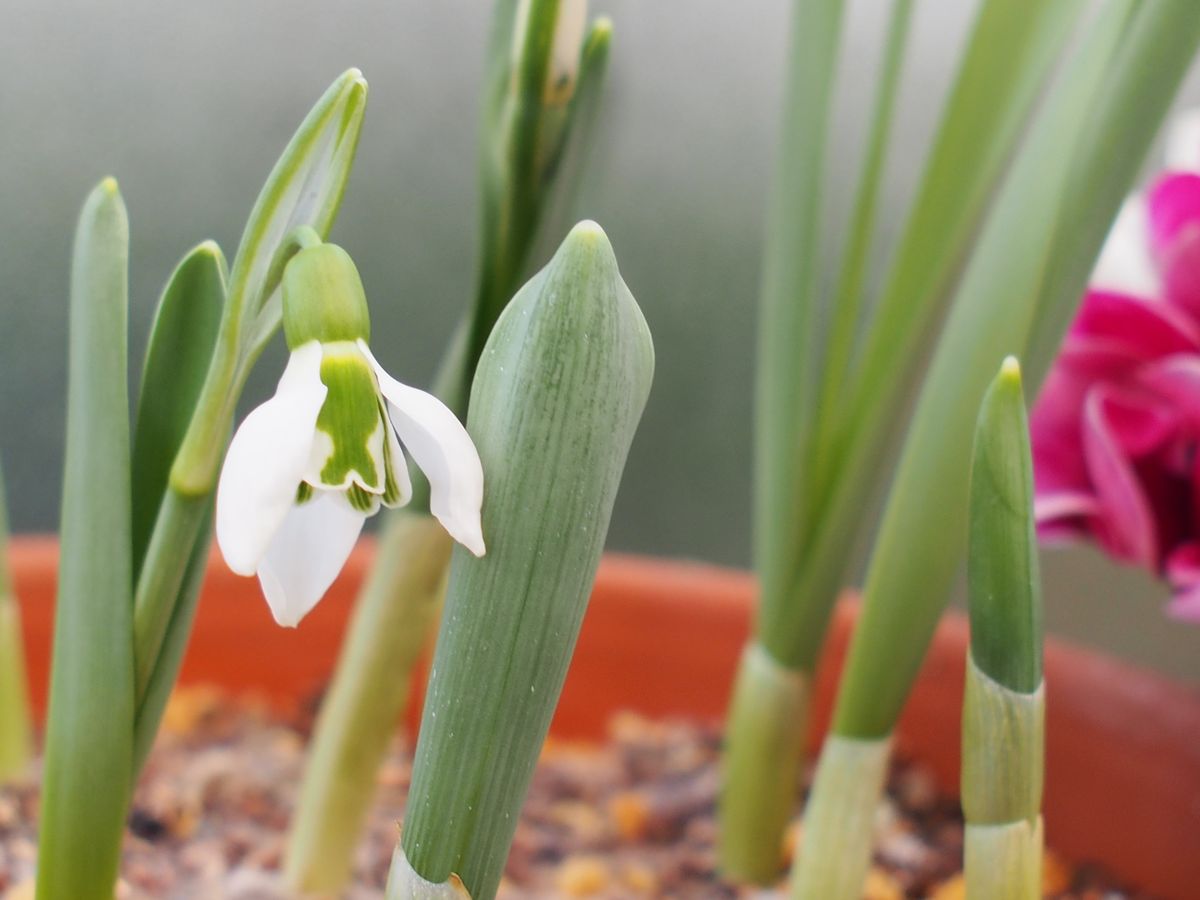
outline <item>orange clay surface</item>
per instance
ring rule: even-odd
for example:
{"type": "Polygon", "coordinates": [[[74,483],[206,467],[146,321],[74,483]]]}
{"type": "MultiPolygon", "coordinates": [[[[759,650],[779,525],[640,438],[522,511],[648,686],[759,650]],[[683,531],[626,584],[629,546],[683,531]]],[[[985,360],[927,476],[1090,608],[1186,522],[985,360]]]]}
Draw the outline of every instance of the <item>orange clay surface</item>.
{"type": "MultiPolygon", "coordinates": [[[[1172,900],[1200,895],[1200,692],[1079,648],[1048,640],[1046,649],[1047,715],[1046,826],[1048,843],[1069,858],[1099,859],[1119,877],[1172,900]]],[[[727,704],[732,676],[750,625],[756,585],[749,574],[705,565],[623,556],[605,557],[552,732],[561,739],[600,738],[613,712],[628,708],[644,714],[720,718],[727,704]]],[[[318,692],[332,669],[352,600],[374,548],[365,540],[328,596],[297,630],[281,629],[273,623],[254,580],[236,577],[214,556],[181,681],[258,692],[282,707],[318,692]]],[[[955,791],[958,775],[960,713],[967,631],[963,617],[949,613],[941,624],[900,727],[899,742],[908,753],[929,763],[946,790],[955,791]]],[[[52,629],[56,543],[52,538],[24,538],[14,542],[12,564],[24,618],[34,704],[41,711],[45,701],[52,629]]],[[[818,681],[818,723],[823,732],[858,606],[849,599],[839,606],[818,681]]],[[[420,678],[414,698],[424,693],[420,678]]]]}

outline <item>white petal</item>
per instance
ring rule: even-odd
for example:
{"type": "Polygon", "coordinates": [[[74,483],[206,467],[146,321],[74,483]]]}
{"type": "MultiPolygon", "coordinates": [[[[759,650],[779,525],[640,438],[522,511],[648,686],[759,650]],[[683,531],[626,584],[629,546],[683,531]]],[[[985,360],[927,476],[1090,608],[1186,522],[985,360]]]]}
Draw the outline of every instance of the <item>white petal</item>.
{"type": "Polygon", "coordinates": [[[1091,287],[1130,294],[1146,299],[1153,299],[1159,296],[1160,279],[1151,255],[1148,216],[1145,200],[1142,195],[1133,195],[1126,199],[1103,246],[1091,279],[1091,287]]]}
{"type": "Polygon", "coordinates": [[[1186,171],[1200,174],[1200,107],[1193,107],[1180,113],[1173,118],[1168,131],[1165,150],[1165,158],[1166,168],[1179,171],[1186,171]]]}
{"type": "Polygon", "coordinates": [[[388,400],[390,416],[402,443],[429,480],[431,489],[430,510],[450,535],[478,557],[485,553],[480,517],[483,495],[483,471],[476,449],[469,435],[453,412],[432,395],[396,381],[377,362],[364,342],[359,340],[360,348],[375,369],[383,396],[388,400]]]}
{"type": "Polygon", "coordinates": [[[258,574],[265,598],[278,625],[293,627],[315,606],[339,574],[357,540],[366,518],[365,514],[355,511],[340,493],[316,491],[314,497],[306,503],[293,505],[275,534],[258,568],[258,574]]]}
{"type": "Polygon", "coordinates": [[[221,474],[216,497],[216,538],[228,566],[238,574],[253,575],[275,532],[294,502],[295,494],[309,459],[317,418],[328,390],[320,379],[321,351],[319,343],[312,342],[293,351],[273,398],[253,410],[244,420],[232,439],[221,474]]]}

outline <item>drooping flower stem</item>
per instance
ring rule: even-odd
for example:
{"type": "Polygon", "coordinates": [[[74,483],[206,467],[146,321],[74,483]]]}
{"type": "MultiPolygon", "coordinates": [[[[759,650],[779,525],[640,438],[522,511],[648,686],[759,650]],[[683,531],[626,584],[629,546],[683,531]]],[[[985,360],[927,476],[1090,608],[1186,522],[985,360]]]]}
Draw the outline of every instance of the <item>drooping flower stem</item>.
{"type": "MultiPolygon", "coordinates": [[[[911,4],[898,0],[892,11],[869,146],[864,162],[844,257],[826,311],[817,290],[820,169],[837,31],[836,4],[798,2],[782,146],[768,230],[757,395],[755,557],[761,588],[755,643],[783,668],[812,681],[833,605],[844,583],[864,507],[879,482],[880,458],[915,362],[910,349],[926,334],[1037,93],[1073,22],[1079,3],[1036,4],[989,0],[981,11],[947,104],[907,225],[885,273],[882,297],[869,316],[862,315],[875,205],[911,4]],[[862,395],[872,401],[857,418],[846,413],[862,395]]],[[[735,841],[738,849],[722,848],[722,866],[728,876],[765,883],[778,877],[782,813],[767,814],[754,798],[767,796],[796,770],[793,755],[779,756],[773,749],[785,734],[799,734],[783,706],[770,733],[760,711],[754,738],[729,727],[726,752],[741,761],[725,768],[739,779],[723,788],[721,842],[735,841]]],[[[742,720],[740,692],[729,715],[732,722],[742,720]]]]}
{"type": "MultiPolygon", "coordinates": [[[[447,348],[433,392],[461,417],[465,417],[472,378],[483,344],[528,266],[541,224],[550,226],[573,190],[577,172],[569,163],[581,154],[597,109],[611,32],[607,19],[593,22],[578,52],[578,72],[570,78],[571,93],[543,91],[553,52],[570,55],[552,39],[559,16],[582,16],[582,0],[525,0],[498,0],[495,6],[481,134],[481,239],[474,304],[447,348]],[[540,155],[517,151],[540,143],[544,150],[540,155]]],[[[376,566],[360,592],[325,705],[315,731],[305,779],[288,846],[286,869],[289,882],[297,890],[336,891],[344,886],[386,748],[386,737],[394,728],[408,695],[409,675],[423,647],[411,638],[426,636],[431,616],[436,619],[445,577],[434,578],[425,543],[441,528],[427,515],[427,482],[413,471],[414,500],[403,511],[392,513],[378,538],[376,566]]],[[[430,557],[448,564],[449,540],[443,554],[430,557]]]]}
{"type": "Polygon", "coordinates": [[[475,900],[488,900],[496,893],[524,797],[561,691],[598,565],[627,452],[648,395],[653,371],[653,347],[639,308],[622,281],[607,236],[592,222],[577,224],[549,265],[519,292],[494,328],[473,386],[468,424],[488,478],[482,524],[490,549],[479,559],[456,549],[452,558],[446,603],[428,687],[402,837],[403,855],[420,878],[438,885],[457,873],[475,900]]]}
{"type": "Polygon", "coordinates": [[[965,841],[966,877],[969,896],[983,900],[1037,900],[1041,895],[1042,830],[1040,813],[1044,775],[1044,687],[1042,673],[1042,615],[1036,539],[1033,515],[1033,471],[1028,428],[1018,363],[1009,357],[985,395],[976,428],[971,474],[968,555],[968,586],[971,635],[963,713],[961,793],[966,824],[965,841]]]}
{"type": "Polygon", "coordinates": [[[23,637],[20,612],[8,565],[8,545],[9,537],[4,482],[0,473],[0,785],[19,777],[25,772],[33,752],[33,733],[29,706],[23,637]]]}
{"type": "MultiPolygon", "coordinates": [[[[1060,229],[1077,219],[1065,212],[1081,201],[1100,222],[1110,222],[1155,131],[1107,130],[1129,121],[1107,111],[1116,97],[1129,115],[1139,105],[1138,120],[1157,126],[1200,37],[1200,24],[1187,4],[1104,4],[1067,62],[1038,113],[1004,183],[968,264],[924,385],[894,482],[868,574],[864,611],[852,643],[835,711],[835,736],[882,740],[891,733],[962,561],[966,535],[967,483],[973,421],[981,398],[1002,356],[1045,342],[1062,305],[1072,309],[1082,294],[1087,267],[1076,284],[1056,276],[1059,242],[1090,260],[1099,249],[1103,224],[1088,247],[1073,245],[1060,229]],[[1102,173],[1091,169],[1091,157],[1105,141],[1116,141],[1118,152],[1102,151],[1112,165],[1102,173]],[[1089,186],[1074,181],[1081,169],[1106,183],[1102,193],[1089,186]],[[1182,29],[1163,45],[1163,29],[1182,29]]],[[[802,851],[800,866],[825,867],[835,863],[802,851]]],[[[800,883],[824,883],[801,870],[800,883]]],[[[818,791],[825,767],[818,768],[818,791]]]]}

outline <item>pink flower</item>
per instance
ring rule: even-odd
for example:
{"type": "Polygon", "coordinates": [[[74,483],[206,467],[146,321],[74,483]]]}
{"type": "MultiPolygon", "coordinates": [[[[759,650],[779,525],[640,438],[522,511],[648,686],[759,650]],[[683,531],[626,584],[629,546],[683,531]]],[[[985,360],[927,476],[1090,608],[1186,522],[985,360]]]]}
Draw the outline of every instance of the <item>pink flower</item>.
{"type": "Polygon", "coordinates": [[[1174,616],[1200,622],[1200,113],[1198,109],[1175,123],[1168,145],[1167,168],[1146,193],[1128,199],[1103,249],[1088,292],[1039,397],[1031,418],[1039,529],[1044,538],[1092,538],[1114,557],[1165,575],[1176,592],[1168,611],[1174,616]]]}

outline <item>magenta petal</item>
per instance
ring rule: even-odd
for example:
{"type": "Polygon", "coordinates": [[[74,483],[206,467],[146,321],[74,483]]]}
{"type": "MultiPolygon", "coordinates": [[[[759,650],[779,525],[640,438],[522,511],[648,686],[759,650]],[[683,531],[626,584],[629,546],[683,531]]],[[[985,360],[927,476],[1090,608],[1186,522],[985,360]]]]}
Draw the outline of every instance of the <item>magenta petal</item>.
{"type": "Polygon", "coordinates": [[[1154,571],[1158,568],[1156,528],[1149,503],[1140,485],[1130,460],[1126,457],[1109,424],[1104,386],[1098,386],[1089,395],[1085,403],[1083,422],[1083,449],[1088,470],[1100,507],[1100,514],[1095,521],[1096,536],[1114,556],[1136,563],[1154,571]]]}
{"type": "Polygon", "coordinates": [[[1180,231],[1164,253],[1161,260],[1163,292],[1168,303],[1189,313],[1194,319],[1200,317],[1200,222],[1193,222],[1180,231]]]}
{"type": "Polygon", "coordinates": [[[1097,342],[1110,353],[1123,352],[1132,360],[1149,361],[1168,354],[1200,351],[1200,327],[1183,311],[1164,303],[1144,300],[1127,295],[1101,291],[1089,291],[1067,338],[1065,349],[1069,350],[1076,341],[1097,342]]]}
{"type": "Polygon", "coordinates": [[[1167,577],[1172,586],[1178,590],[1200,587],[1200,542],[1192,541],[1180,545],[1167,557],[1165,568],[1167,577]]]}
{"type": "Polygon", "coordinates": [[[1150,237],[1154,254],[1161,260],[1182,231],[1190,226],[1200,224],[1200,175],[1188,172],[1170,172],[1161,177],[1149,191],[1147,200],[1150,237]]]}
{"type": "Polygon", "coordinates": [[[1136,377],[1137,383],[1144,389],[1153,393],[1174,407],[1177,417],[1195,434],[1200,435],[1200,356],[1189,354],[1177,354],[1162,359],[1139,370],[1136,377]]]}
{"type": "Polygon", "coordinates": [[[1180,417],[1172,405],[1165,403],[1149,392],[1106,384],[1103,390],[1104,415],[1109,432],[1125,457],[1132,458],[1142,457],[1159,448],[1179,431],[1180,417]]]}

